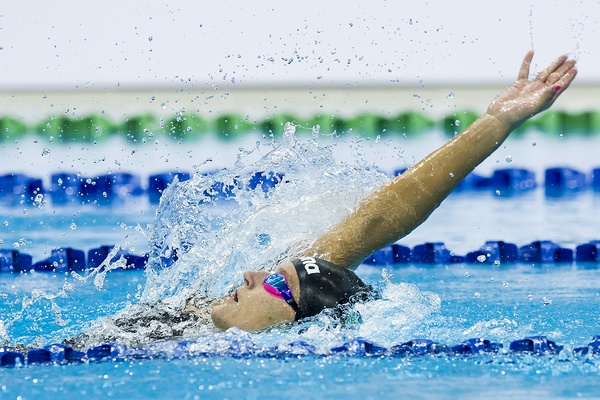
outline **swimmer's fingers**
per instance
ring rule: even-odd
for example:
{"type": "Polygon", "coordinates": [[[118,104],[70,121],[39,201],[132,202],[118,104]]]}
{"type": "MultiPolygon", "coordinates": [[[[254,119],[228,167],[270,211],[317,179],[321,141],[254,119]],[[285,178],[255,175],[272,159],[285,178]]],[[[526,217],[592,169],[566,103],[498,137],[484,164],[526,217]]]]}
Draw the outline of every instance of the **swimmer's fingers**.
{"type": "Polygon", "coordinates": [[[552,105],[557,99],[569,86],[577,74],[577,69],[572,65],[554,82],[545,81],[543,91],[539,97],[538,109],[531,115],[536,114],[552,106],[552,105]]]}
{"type": "Polygon", "coordinates": [[[578,72],[574,62],[570,63],[570,67],[561,75],[559,79],[552,83],[552,85],[550,89],[556,96],[563,92],[563,91],[567,89],[576,76],[578,72]]]}
{"type": "Polygon", "coordinates": [[[534,54],[533,50],[530,50],[526,55],[523,60],[518,76],[518,80],[528,80],[530,69],[531,62],[534,54]]]}
{"type": "Polygon", "coordinates": [[[552,85],[557,84],[558,81],[575,67],[576,61],[574,60],[569,60],[564,63],[556,70],[549,75],[546,80],[546,83],[552,85]]]}
{"type": "Polygon", "coordinates": [[[542,71],[537,75],[535,80],[540,82],[545,83],[550,75],[560,68],[565,62],[567,60],[567,56],[565,55],[561,55],[561,56],[557,58],[554,62],[545,69],[542,71]]]}
{"type": "Polygon", "coordinates": [[[560,57],[533,80],[528,80],[528,75],[533,52],[528,52],[523,61],[519,75],[519,80],[510,88],[494,100],[488,108],[487,113],[495,117],[502,122],[513,128],[517,126],[527,119],[551,106],[562,92],[566,90],[577,74],[574,60],[567,60],[566,56],[560,57]]]}

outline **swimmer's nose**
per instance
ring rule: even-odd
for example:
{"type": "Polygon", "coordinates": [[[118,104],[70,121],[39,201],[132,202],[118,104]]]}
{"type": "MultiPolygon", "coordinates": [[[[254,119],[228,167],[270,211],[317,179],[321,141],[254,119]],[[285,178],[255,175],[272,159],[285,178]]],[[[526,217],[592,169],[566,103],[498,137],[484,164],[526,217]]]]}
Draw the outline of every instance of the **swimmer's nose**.
{"type": "Polygon", "coordinates": [[[245,271],[243,275],[245,283],[249,289],[251,289],[256,286],[262,284],[265,278],[268,274],[268,272],[266,271],[245,271]]]}

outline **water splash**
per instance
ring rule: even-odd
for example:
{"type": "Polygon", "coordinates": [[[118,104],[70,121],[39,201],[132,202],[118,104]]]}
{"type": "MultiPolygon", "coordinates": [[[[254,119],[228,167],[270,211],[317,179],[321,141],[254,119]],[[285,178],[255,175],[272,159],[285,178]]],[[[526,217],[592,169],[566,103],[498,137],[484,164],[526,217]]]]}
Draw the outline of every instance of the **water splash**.
{"type": "Polygon", "coordinates": [[[82,276],[74,271],[71,272],[71,276],[81,282],[84,283],[93,278],[93,283],[97,290],[102,290],[103,288],[107,273],[113,270],[120,269],[127,269],[127,262],[123,256],[113,261],[120,249],[120,245],[115,245],[108,254],[104,261],[103,261],[96,267],[91,270],[86,276],[82,276]]]}
{"type": "Polygon", "coordinates": [[[63,318],[63,311],[57,303],[56,299],[67,297],[67,292],[74,290],[73,286],[65,281],[61,290],[54,294],[42,289],[35,289],[31,290],[30,295],[25,295],[15,303],[20,303],[21,307],[20,311],[16,312],[9,320],[4,320],[0,321],[0,343],[5,344],[9,344],[11,339],[8,333],[12,326],[22,321],[27,310],[38,308],[42,308],[43,303],[47,302],[50,303],[52,313],[54,314],[54,323],[62,327],[66,325],[71,321],[63,318]]]}
{"type": "Polygon", "coordinates": [[[240,283],[243,270],[273,268],[280,261],[300,252],[357,205],[359,201],[387,180],[384,175],[365,166],[336,163],[332,155],[333,142],[324,143],[315,137],[305,140],[297,139],[293,125],[287,123],[280,144],[276,142],[241,153],[233,168],[206,174],[196,172],[189,181],[174,183],[165,191],[158,209],[154,228],[150,235],[151,251],[147,284],[143,296],[143,301],[155,301],[168,298],[180,304],[191,295],[210,297],[222,295],[233,285],[240,283]],[[272,188],[264,192],[264,185],[252,184],[257,172],[266,177],[281,180],[272,188]],[[164,259],[175,254],[178,261],[164,269],[164,259]],[[265,147],[270,151],[256,160],[265,147]]]}
{"type": "MultiPolygon", "coordinates": [[[[271,269],[283,260],[299,254],[321,235],[355,208],[361,200],[389,179],[359,157],[363,149],[360,142],[344,143],[334,138],[323,140],[315,130],[309,138],[297,138],[294,125],[286,124],[280,141],[257,145],[249,150],[241,149],[233,167],[210,173],[201,173],[199,165],[190,180],[183,182],[176,180],[163,193],[154,225],[147,231],[151,249],[147,272],[147,280],[139,304],[129,304],[114,315],[100,318],[67,342],[80,349],[113,340],[134,348],[164,339],[208,337],[208,341],[241,336],[237,332],[217,333],[210,323],[210,299],[221,296],[242,281],[242,272],[249,269],[271,269]],[[333,155],[336,146],[349,146],[357,157],[353,163],[335,162],[333,155]],[[187,314],[184,309],[190,301],[197,309],[187,314]]],[[[386,344],[398,343],[398,338],[409,339],[444,321],[439,314],[441,301],[436,294],[419,290],[415,285],[390,282],[388,274],[369,274],[367,281],[380,289],[383,298],[356,306],[362,322],[343,324],[325,312],[306,323],[278,326],[251,336],[258,345],[270,345],[302,340],[312,343],[323,349],[336,345],[344,338],[365,337],[386,344]]],[[[97,290],[103,290],[107,271],[123,266],[123,260],[111,262],[119,249],[117,245],[100,266],[83,277],[73,272],[71,277],[84,283],[92,280],[97,290]]]]}

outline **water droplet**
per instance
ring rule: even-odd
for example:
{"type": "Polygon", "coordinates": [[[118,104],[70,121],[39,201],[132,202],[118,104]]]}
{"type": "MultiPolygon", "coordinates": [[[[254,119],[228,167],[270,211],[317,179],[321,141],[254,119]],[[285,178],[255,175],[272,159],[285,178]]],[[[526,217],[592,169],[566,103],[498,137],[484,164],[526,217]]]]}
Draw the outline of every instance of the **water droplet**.
{"type": "Polygon", "coordinates": [[[42,157],[48,157],[50,154],[50,150],[47,148],[43,148],[42,153],[41,152],[42,157]]]}
{"type": "Polygon", "coordinates": [[[48,140],[49,142],[53,142],[54,138],[53,136],[50,136],[48,140]]]}
{"type": "Polygon", "coordinates": [[[41,194],[37,194],[35,197],[34,202],[36,205],[40,205],[42,203],[43,199],[43,195],[41,194]]]}
{"type": "Polygon", "coordinates": [[[552,300],[548,299],[545,295],[542,300],[543,300],[543,304],[546,305],[544,306],[552,304],[552,300]]]}
{"type": "Polygon", "coordinates": [[[161,103],[160,107],[161,105],[161,108],[165,109],[166,107],[166,105],[163,101],[163,103],[161,103]]]}
{"type": "Polygon", "coordinates": [[[152,42],[153,38],[152,36],[148,36],[148,41],[151,42],[152,42]]]}
{"type": "Polygon", "coordinates": [[[532,296],[531,294],[526,297],[529,299],[527,300],[532,301],[534,297],[533,298],[533,294],[532,296]]]}
{"type": "Polygon", "coordinates": [[[484,255],[482,254],[477,257],[477,261],[482,263],[486,261],[487,257],[484,255]]]}
{"type": "Polygon", "coordinates": [[[465,272],[464,276],[467,277],[471,276],[470,275],[470,273],[469,272],[465,272]]]}
{"type": "Polygon", "coordinates": [[[512,157],[513,156],[509,155],[505,157],[507,158],[505,159],[507,163],[511,163],[512,161],[512,157]]]}
{"type": "Polygon", "coordinates": [[[475,292],[474,295],[475,298],[480,298],[481,296],[482,295],[478,292],[475,292]]]}
{"type": "Polygon", "coordinates": [[[506,287],[510,284],[506,281],[503,281],[502,284],[503,287],[506,287]]]}
{"type": "Polygon", "coordinates": [[[375,138],[375,143],[379,143],[379,142],[381,139],[381,135],[377,135],[376,140],[375,138]]]}
{"type": "Polygon", "coordinates": [[[455,96],[454,92],[449,92],[447,97],[450,98],[454,98],[455,96]]]}
{"type": "Polygon", "coordinates": [[[76,226],[75,222],[72,222],[70,225],[70,229],[73,230],[77,229],[77,224],[76,226]]]}
{"type": "Polygon", "coordinates": [[[501,191],[500,190],[496,190],[495,193],[498,197],[499,196],[501,195],[501,191]]]}
{"type": "Polygon", "coordinates": [[[8,221],[4,221],[3,225],[6,227],[10,224],[9,223],[8,221]]]}
{"type": "Polygon", "coordinates": [[[535,142],[536,141],[532,142],[532,146],[536,146],[538,144],[535,142]]]}

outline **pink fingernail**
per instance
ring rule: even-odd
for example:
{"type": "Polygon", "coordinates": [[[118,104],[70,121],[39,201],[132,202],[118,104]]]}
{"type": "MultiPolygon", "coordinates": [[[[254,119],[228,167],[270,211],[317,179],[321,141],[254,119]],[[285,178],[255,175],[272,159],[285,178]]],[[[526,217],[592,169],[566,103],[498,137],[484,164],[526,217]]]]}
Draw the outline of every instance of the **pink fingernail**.
{"type": "Polygon", "coordinates": [[[563,87],[559,85],[555,85],[553,88],[554,93],[555,92],[559,92],[562,88],[563,87]]]}

